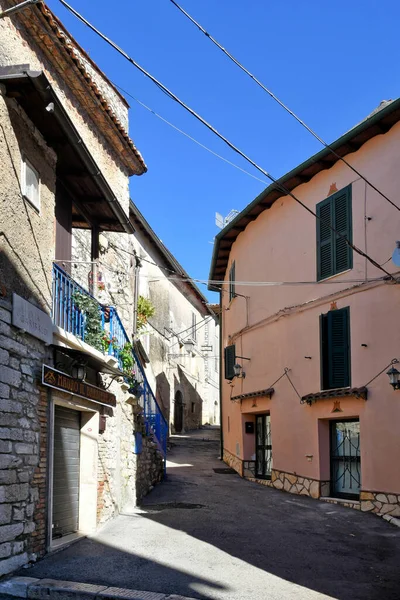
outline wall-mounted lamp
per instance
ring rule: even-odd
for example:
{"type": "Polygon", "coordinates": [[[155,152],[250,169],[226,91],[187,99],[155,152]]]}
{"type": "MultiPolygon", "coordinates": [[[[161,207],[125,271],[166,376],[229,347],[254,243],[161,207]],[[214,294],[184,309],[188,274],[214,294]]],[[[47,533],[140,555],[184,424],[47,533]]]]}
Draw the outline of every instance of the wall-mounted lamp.
{"type": "Polygon", "coordinates": [[[71,374],[74,379],[77,379],[81,381],[84,381],[86,377],[86,366],[87,362],[82,359],[79,359],[75,360],[71,367],[71,374]]]}
{"type": "Polygon", "coordinates": [[[392,364],[391,368],[388,370],[386,374],[388,375],[390,384],[391,384],[394,390],[400,389],[400,372],[392,364]]]}
{"type": "Polygon", "coordinates": [[[240,364],[236,363],[233,368],[235,377],[241,378],[245,378],[246,374],[243,369],[243,368],[240,364]]]}
{"type": "Polygon", "coordinates": [[[193,351],[195,344],[195,343],[193,340],[189,339],[188,340],[184,340],[183,344],[187,352],[190,353],[193,351]]]}

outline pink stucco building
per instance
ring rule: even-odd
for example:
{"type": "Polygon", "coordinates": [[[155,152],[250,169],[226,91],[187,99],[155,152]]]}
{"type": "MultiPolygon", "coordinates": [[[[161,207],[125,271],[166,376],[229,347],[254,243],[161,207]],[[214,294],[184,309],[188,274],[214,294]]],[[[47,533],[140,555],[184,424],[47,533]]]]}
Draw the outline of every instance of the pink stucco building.
{"type": "Polygon", "coordinates": [[[278,183],[318,216],[313,215],[275,184],[268,187],[219,233],[215,243],[210,279],[226,281],[221,288],[221,334],[225,351],[223,359],[222,418],[224,460],[242,475],[288,492],[332,499],[360,509],[400,517],[400,392],[393,389],[386,374],[392,359],[400,358],[400,288],[396,279],[399,270],[390,259],[400,235],[400,212],[368,183],[400,207],[400,100],[384,103],[365,120],[332,144],[332,148],[358,171],[361,177],[328,149],[323,150],[280,179],[278,183]],[[349,242],[372,258],[386,273],[349,246],[349,242]],[[288,285],[255,285],[251,282],[304,282],[288,285]]]}

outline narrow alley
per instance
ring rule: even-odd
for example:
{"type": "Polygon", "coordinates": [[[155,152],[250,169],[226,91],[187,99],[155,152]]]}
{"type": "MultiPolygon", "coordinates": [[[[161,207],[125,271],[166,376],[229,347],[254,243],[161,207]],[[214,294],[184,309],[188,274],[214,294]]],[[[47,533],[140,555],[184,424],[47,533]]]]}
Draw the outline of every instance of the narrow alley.
{"type": "Polygon", "coordinates": [[[152,490],[144,500],[141,508],[122,515],[102,528],[98,533],[42,560],[32,568],[20,570],[20,575],[90,583],[187,596],[200,599],[259,600],[334,598],[340,600],[399,600],[400,530],[375,516],[304,497],[295,496],[243,480],[219,460],[219,430],[213,427],[182,435],[172,436],[173,447],[169,453],[167,479],[152,490]]]}

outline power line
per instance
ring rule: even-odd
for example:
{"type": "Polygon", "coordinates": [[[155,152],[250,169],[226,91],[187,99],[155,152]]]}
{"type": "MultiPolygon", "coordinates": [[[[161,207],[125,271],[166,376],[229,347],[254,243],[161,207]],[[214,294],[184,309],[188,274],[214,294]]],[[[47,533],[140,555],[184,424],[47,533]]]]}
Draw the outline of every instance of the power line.
{"type": "Polygon", "coordinates": [[[131,98],[151,113],[178,132],[180,133],[210,153],[223,161],[256,180],[266,185],[266,182],[237,165],[209,148],[188,134],[160,115],[123,88],[114,82],[112,82],[114,86],[118,88],[125,94],[131,98]]]}
{"type": "Polygon", "coordinates": [[[183,14],[216,46],[233,62],[273,99],[316,139],[338,159],[340,160],[362,179],[373,189],[394,207],[400,211],[400,207],[397,205],[387,196],[373,184],[354,167],[343,157],[341,156],[298,116],[258,79],[246,68],[231,54],[214,38],[192,17],[174,0],[169,1],[183,14]]]}
{"type": "Polygon", "coordinates": [[[390,279],[394,280],[394,277],[373,259],[347,239],[344,235],[339,232],[329,223],[323,219],[305,204],[291,191],[283,185],[267,171],[261,167],[219,132],[210,124],[181,100],[165,86],[141,66],[123,50],[95,27],[73,8],[64,0],[58,0],[64,6],[81,21],[112,47],[134,66],[154,83],[169,97],[177,103],[198,120],[218,137],[233,150],[274,183],[279,190],[293,198],[293,199],[315,218],[328,227],[335,235],[344,240],[346,244],[361,256],[367,259],[371,264],[385,273],[390,279]]]}

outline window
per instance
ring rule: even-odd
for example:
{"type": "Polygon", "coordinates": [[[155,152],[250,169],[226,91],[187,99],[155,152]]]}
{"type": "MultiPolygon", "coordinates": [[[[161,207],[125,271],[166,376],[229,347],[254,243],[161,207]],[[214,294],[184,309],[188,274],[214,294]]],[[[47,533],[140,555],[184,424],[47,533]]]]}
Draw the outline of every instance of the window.
{"type": "Polygon", "coordinates": [[[191,332],[192,338],[195,342],[197,338],[196,323],[196,317],[195,313],[192,313],[192,327],[191,332]]]}
{"type": "Polygon", "coordinates": [[[234,367],[236,359],[236,354],[235,345],[231,345],[226,347],[225,348],[224,352],[225,374],[225,379],[230,380],[234,379],[234,367]]]}
{"type": "Polygon", "coordinates": [[[345,240],[333,232],[329,227],[333,227],[336,231],[344,236],[351,242],[352,240],[352,214],[351,185],[350,185],[316,205],[317,223],[317,280],[321,280],[336,274],[352,268],[352,250],[347,244],[345,240]]]}
{"type": "Polygon", "coordinates": [[[22,162],[21,177],[21,181],[22,193],[37,210],[40,210],[40,181],[38,172],[36,170],[27,159],[23,158],[22,162]]]}
{"type": "Polygon", "coordinates": [[[350,313],[348,307],[346,308],[334,310],[320,316],[321,356],[321,388],[324,390],[348,387],[350,386],[350,330],[349,322],[350,313]]]}
{"type": "Polygon", "coordinates": [[[191,412],[194,413],[195,413],[195,404],[193,401],[191,404],[191,412]]]}
{"type": "Polygon", "coordinates": [[[236,297],[235,286],[235,261],[234,261],[231,266],[229,273],[229,302],[234,298],[236,297]]]}

